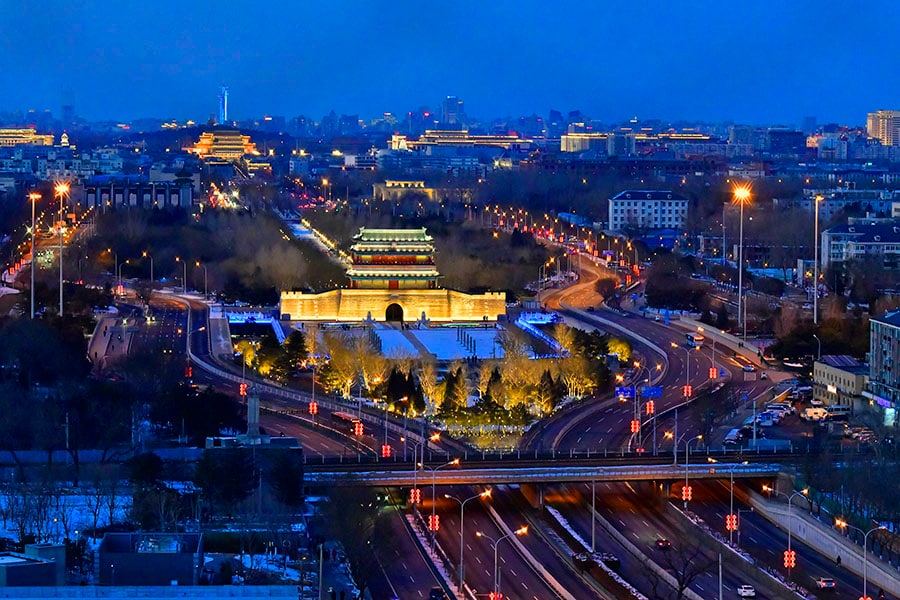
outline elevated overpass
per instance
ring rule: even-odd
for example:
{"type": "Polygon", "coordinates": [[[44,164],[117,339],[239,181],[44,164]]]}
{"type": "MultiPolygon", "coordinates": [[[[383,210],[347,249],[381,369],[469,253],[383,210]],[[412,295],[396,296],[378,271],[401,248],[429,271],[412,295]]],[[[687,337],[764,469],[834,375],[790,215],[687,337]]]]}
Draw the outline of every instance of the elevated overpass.
{"type": "MultiPolygon", "coordinates": [[[[389,469],[376,467],[362,468],[346,465],[342,468],[332,468],[327,470],[307,469],[305,475],[306,485],[391,487],[430,484],[433,480],[435,484],[444,486],[461,485],[482,485],[560,483],[570,483],[591,481],[608,482],[657,481],[663,482],[684,481],[686,470],[684,465],[611,465],[601,466],[549,464],[545,466],[527,466],[515,467],[507,464],[505,468],[479,466],[472,468],[461,468],[449,467],[437,471],[421,470],[416,474],[411,465],[403,469],[389,469]]],[[[780,464],[755,464],[702,463],[686,467],[689,479],[728,479],[733,475],[735,479],[771,478],[777,476],[781,469],[780,464]]]]}

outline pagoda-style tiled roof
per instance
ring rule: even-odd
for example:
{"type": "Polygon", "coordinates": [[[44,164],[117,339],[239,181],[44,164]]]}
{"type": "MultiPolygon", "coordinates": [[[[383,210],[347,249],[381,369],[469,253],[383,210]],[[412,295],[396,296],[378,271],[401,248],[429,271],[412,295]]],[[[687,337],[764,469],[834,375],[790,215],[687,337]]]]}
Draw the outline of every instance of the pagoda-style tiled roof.
{"type": "Polygon", "coordinates": [[[425,242],[429,243],[433,241],[433,238],[427,234],[425,228],[407,229],[381,229],[361,228],[359,232],[353,238],[359,242],[425,242]]]}

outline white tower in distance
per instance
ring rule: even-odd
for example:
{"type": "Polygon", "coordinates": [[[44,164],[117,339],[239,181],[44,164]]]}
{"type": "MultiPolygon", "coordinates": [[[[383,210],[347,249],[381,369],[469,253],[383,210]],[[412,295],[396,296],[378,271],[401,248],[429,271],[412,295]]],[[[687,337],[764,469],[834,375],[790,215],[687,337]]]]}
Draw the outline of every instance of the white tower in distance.
{"type": "Polygon", "coordinates": [[[222,86],[218,98],[219,102],[218,113],[218,123],[222,125],[226,124],[228,120],[228,87],[222,86]]]}

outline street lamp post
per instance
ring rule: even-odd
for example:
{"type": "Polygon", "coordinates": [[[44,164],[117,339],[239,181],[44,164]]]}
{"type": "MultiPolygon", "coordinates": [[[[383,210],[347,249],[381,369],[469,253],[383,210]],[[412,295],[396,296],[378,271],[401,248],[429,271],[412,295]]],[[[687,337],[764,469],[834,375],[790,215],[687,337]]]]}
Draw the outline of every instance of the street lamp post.
{"type": "Polygon", "coordinates": [[[176,256],[175,261],[177,262],[181,262],[183,266],[183,292],[186,293],[187,291],[187,265],[185,260],[180,259],[180,257],[176,256]]]}
{"type": "Polygon", "coordinates": [[[739,203],[740,207],[739,242],[738,281],[738,324],[743,326],[744,332],[744,337],[746,337],[746,319],[742,316],[743,292],[742,283],[743,261],[743,223],[744,205],[750,200],[750,187],[745,185],[734,188],[733,193],[734,200],[739,203]]]}
{"type": "Polygon", "coordinates": [[[63,313],[63,232],[64,210],[64,202],[69,192],[70,188],[68,183],[59,183],[54,188],[59,198],[59,219],[58,223],[59,235],[58,234],[59,242],[59,316],[62,317],[63,313]]]}
{"type": "MultiPolygon", "coordinates": [[[[457,458],[436,467],[430,467],[421,462],[419,466],[432,472],[432,494],[431,521],[433,524],[436,513],[435,507],[436,472],[441,469],[451,466],[455,466],[460,464],[460,459],[457,458]]],[[[436,530],[432,526],[431,531],[431,549],[434,551],[436,530]]]]}
{"type": "MultiPolygon", "coordinates": [[[[413,490],[417,490],[418,479],[418,475],[420,464],[417,460],[417,449],[421,449],[421,453],[422,463],[424,463],[424,450],[428,442],[434,443],[440,440],[440,432],[436,432],[428,438],[417,442],[411,442],[413,449],[414,479],[413,490]]],[[[401,437],[401,441],[404,445],[404,462],[406,459],[406,451],[407,440],[405,437],[401,437]]],[[[418,501],[413,498],[413,508],[414,512],[417,512],[418,501]]]]}
{"type": "Polygon", "coordinates": [[[867,593],[867,585],[868,581],[867,574],[867,538],[872,532],[886,529],[886,526],[879,526],[864,532],[862,529],[852,525],[841,519],[836,519],[835,525],[843,529],[853,529],[864,535],[863,536],[863,594],[861,600],[871,600],[867,593]]]}
{"type": "Polygon", "coordinates": [[[685,444],[685,492],[683,493],[684,499],[684,508],[687,509],[688,502],[686,490],[689,488],[689,446],[692,441],[697,440],[702,440],[704,435],[700,434],[685,440],[683,439],[689,434],[686,433],[676,438],[674,432],[665,432],[665,438],[674,440],[673,448],[674,460],[673,465],[677,465],[677,453],[678,445],[684,440],[685,444]]]}
{"type": "Polygon", "coordinates": [[[36,265],[35,254],[35,235],[36,231],[35,216],[35,204],[42,196],[36,192],[32,192],[28,194],[31,201],[31,257],[30,272],[31,281],[30,292],[30,317],[33,321],[35,312],[35,269],[36,265]]]}
{"type": "Polygon", "coordinates": [[[817,353],[817,360],[821,360],[821,341],[819,337],[815,334],[811,336],[816,339],[817,343],[818,352],[817,353]]]}
{"type": "Polygon", "coordinates": [[[495,597],[499,597],[500,591],[500,578],[498,560],[498,549],[501,542],[514,536],[519,536],[527,534],[528,530],[527,526],[523,526],[518,529],[495,540],[495,539],[481,531],[476,532],[476,536],[486,538],[492,545],[494,553],[494,577],[493,592],[495,597]]]}
{"type": "Polygon", "coordinates": [[[148,252],[144,251],[142,253],[142,257],[150,259],[150,280],[152,285],[154,278],[154,267],[153,258],[148,252]]]}
{"type": "Polygon", "coordinates": [[[823,199],[823,195],[815,195],[815,201],[814,250],[814,275],[813,290],[814,294],[813,311],[813,318],[814,324],[818,325],[818,295],[819,249],[819,204],[823,199]]]}
{"type": "MultiPolygon", "coordinates": [[[[117,252],[113,252],[111,248],[107,248],[106,252],[113,254],[114,258],[114,274],[118,274],[118,257],[117,252]]],[[[117,290],[120,283],[116,276],[116,288],[117,290]]]]}
{"type": "Polygon", "coordinates": [[[204,270],[204,298],[208,299],[208,272],[207,265],[199,261],[195,261],[195,267],[202,267],[204,270]]]}
{"type": "Polygon", "coordinates": [[[126,264],[130,264],[130,259],[127,259],[121,263],[120,262],[116,268],[116,278],[119,283],[118,285],[122,284],[121,283],[121,268],[126,264]]]}
{"type": "MultiPolygon", "coordinates": [[[[779,491],[768,485],[764,485],[763,488],[764,492],[781,496],[787,499],[788,503],[788,521],[787,532],[788,536],[787,547],[787,553],[790,554],[792,547],[792,501],[796,496],[801,496],[808,500],[808,488],[804,488],[803,490],[795,491],[790,494],[779,491]]],[[[787,565],[788,579],[791,577],[791,567],[787,565]]]]}
{"type": "MultiPolygon", "coordinates": [[[[732,464],[729,470],[730,486],[730,490],[729,517],[735,518],[735,528],[728,527],[729,535],[729,544],[733,543],[733,534],[736,527],[737,519],[734,510],[734,470],[737,465],[732,464]]],[[[713,463],[717,463],[718,461],[709,457],[707,462],[713,463]]],[[[747,465],[749,461],[745,461],[740,464],[743,465],[747,465]]]]}
{"type": "Polygon", "coordinates": [[[489,487],[488,489],[463,500],[449,494],[445,494],[445,498],[456,501],[460,506],[460,521],[459,536],[460,550],[458,567],[459,587],[460,594],[463,590],[464,574],[464,541],[463,537],[464,529],[464,510],[465,504],[472,500],[479,498],[490,498],[492,491],[489,487]]]}

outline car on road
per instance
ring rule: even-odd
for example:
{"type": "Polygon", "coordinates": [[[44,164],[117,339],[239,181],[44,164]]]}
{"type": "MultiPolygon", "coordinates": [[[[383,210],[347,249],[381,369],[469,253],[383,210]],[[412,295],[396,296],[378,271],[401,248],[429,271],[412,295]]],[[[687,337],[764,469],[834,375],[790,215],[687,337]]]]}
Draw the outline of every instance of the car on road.
{"type": "Polygon", "coordinates": [[[661,537],[656,540],[656,545],[658,549],[663,550],[667,550],[671,548],[671,542],[666,538],[661,537]]]}
{"type": "Polygon", "coordinates": [[[447,596],[443,589],[438,587],[435,587],[431,589],[427,600],[446,600],[447,596]]]}
{"type": "Polygon", "coordinates": [[[743,365],[742,370],[745,372],[754,372],[757,370],[754,366],[750,364],[745,364],[747,365],[743,365]]]}
{"type": "Polygon", "coordinates": [[[827,577],[820,577],[816,579],[816,587],[819,589],[833,589],[836,587],[836,583],[834,579],[827,577]]]}
{"type": "Polygon", "coordinates": [[[747,597],[756,597],[756,592],[754,587],[750,585],[741,585],[737,587],[737,595],[742,598],[747,597]]]}

